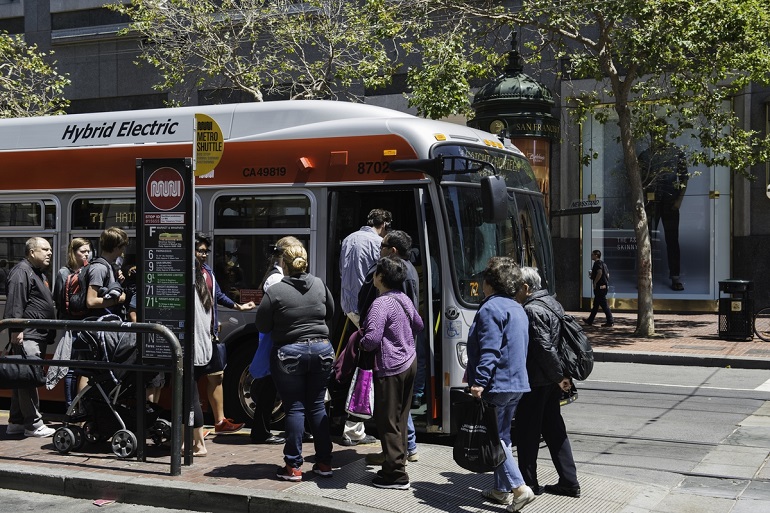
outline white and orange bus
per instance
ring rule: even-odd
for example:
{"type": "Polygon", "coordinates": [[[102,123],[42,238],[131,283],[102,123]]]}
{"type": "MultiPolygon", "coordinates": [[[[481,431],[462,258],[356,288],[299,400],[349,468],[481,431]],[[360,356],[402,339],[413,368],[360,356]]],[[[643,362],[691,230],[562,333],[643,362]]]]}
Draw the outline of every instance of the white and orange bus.
{"type": "MultiPolygon", "coordinates": [[[[196,179],[196,229],[210,234],[214,240],[210,261],[222,289],[236,302],[259,301],[259,285],[265,273],[270,246],[279,238],[291,234],[304,242],[310,254],[310,271],[325,281],[339,302],[339,253],[342,239],[362,226],[372,207],[393,212],[393,227],[408,232],[414,240],[414,263],[420,273],[422,305],[430,351],[427,360],[426,405],[412,412],[419,430],[448,433],[452,430],[451,403],[464,386],[466,336],[480,300],[480,273],[492,255],[505,255],[540,269],[544,283],[553,291],[553,256],[544,202],[530,165],[519,150],[491,134],[460,125],[422,119],[403,113],[370,105],[325,101],[281,101],[273,102],[100,113],[0,120],[0,309],[5,305],[5,273],[23,257],[24,243],[29,236],[47,237],[55,251],[51,274],[63,265],[71,237],[90,238],[98,254],[98,236],[105,227],[116,226],[125,230],[133,240],[122,266],[135,265],[136,208],[135,159],[191,157],[195,113],[207,114],[220,125],[224,138],[224,155],[211,174],[196,179]],[[484,177],[493,175],[506,186],[494,196],[498,214],[490,218],[484,177]]],[[[222,337],[228,348],[228,365],[225,375],[225,407],[227,416],[242,420],[252,415],[254,404],[250,396],[248,366],[259,342],[252,325],[254,312],[221,311],[222,337]]],[[[335,346],[346,337],[344,315],[338,311],[333,328],[335,346]]]]}

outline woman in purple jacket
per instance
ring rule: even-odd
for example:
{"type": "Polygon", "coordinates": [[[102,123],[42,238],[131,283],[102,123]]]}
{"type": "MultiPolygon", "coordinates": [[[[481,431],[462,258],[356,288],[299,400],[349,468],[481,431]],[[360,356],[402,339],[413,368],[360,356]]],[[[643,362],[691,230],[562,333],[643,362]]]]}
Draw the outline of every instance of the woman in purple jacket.
{"type": "Polygon", "coordinates": [[[374,417],[380,437],[385,461],[373,481],[374,487],[406,490],[410,487],[408,474],[405,469],[407,454],[407,424],[416,372],[415,334],[423,330],[423,322],[409,297],[399,290],[406,276],[406,266],[399,258],[383,257],[378,260],[373,283],[380,294],[371,305],[364,322],[363,333],[360,343],[362,349],[375,352],[374,375],[374,417]]]}
{"type": "Polygon", "coordinates": [[[526,366],[528,343],[528,319],[523,307],[513,298],[522,284],[521,270],[511,257],[491,257],[484,272],[483,291],[485,296],[470,328],[467,344],[467,376],[472,397],[481,398],[497,407],[498,429],[507,458],[494,472],[494,488],[484,490],[482,494],[485,498],[496,503],[508,505],[507,512],[518,512],[535,498],[533,491],[526,484],[511,451],[510,428],[517,404],[524,393],[530,391],[526,366]]]}

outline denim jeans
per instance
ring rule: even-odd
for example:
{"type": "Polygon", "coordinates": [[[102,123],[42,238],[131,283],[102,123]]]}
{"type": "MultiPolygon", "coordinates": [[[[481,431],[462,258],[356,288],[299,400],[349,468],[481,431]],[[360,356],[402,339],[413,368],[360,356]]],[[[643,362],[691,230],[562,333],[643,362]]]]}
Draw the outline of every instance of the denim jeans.
{"type": "Polygon", "coordinates": [[[411,411],[408,416],[407,425],[407,456],[416,452],[417,452],[416,433],[411,413],[411,411]]]}
{"type": "Polygon", "coordinates": [[[334,361],[334,349],[328,340],[316,340],[308,342],[300,342],[274,347],[271,357],[271,372],[278,393],[281,397],[286,415],[285,423],[286,441],[284,448],[284,462],[295,468],[300,468],[303,462],[302,451],[302,441],[306,414],[309,418],[313,435],[317,463],[331,464],[332,445],[329,427],[329,421],[325,407],[324,400],[334,361]]]}
{"type": "Polygon", "coordinates": [[[494,470],[494,488],[499,491],[509,492],[525,483],[517,463],[511,450],[511,424],[519,401],[524,393],[510,392],[501,392],[499,393],[485,393],[482,398],[497,407],[498,428],[501,441],[506,454],[506,460],[494,470]]]}

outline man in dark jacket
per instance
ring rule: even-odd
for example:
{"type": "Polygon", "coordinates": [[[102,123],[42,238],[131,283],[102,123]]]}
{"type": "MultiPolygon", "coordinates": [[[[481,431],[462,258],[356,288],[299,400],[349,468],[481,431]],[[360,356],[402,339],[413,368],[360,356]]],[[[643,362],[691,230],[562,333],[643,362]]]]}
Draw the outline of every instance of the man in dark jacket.
{"type": "MultiPolygon", "coordinates": [[[[46,319],[55,319],[55,310],[53,298],[47,278],[43,271],[51,264],[52,251],[50,243],[42,237],[32,237],[26,241],[25,247],[26,257],[13,267],[7,277],[7,299],[3,318],[46,319]]],[[[30,437],[48,437],[53,435],[54,430],[44,424],[39,408],[39,396],[36,388],[13,389],[9,415],[9,423],[6,431],[6,435],[22,435],[30,437]]],[[[20,354],[23,350],[28,356],[44,357],[47,345],[54,340],[55,330],[28,328],[21,331],[10,331],[9,336],[14,354],[20,354]]]]}
{"type": "Polygon", "coordinates": [[[519,467],[526,484],[537,494],[547,493],[575,497],[580,497],[580,489],[570,443],[560,409],[560,399],[563,391],[568,392],[572,386],[570,376],[564,376],[563,367],[558,352],[560,337],[560,316],[565,315],[562,306],[545,290],[540,290],[541,280],[537,268],[525,267],[521,269],[524,285],[517,291],[516,300],[523,304],[529,320],[529,340],[527,362],[527,369],[531,391],[523,395],[516,412],[516,426],[518,461],[519,467]],[[548,448],[559,477],[558,484],[540,486],[537,478],[537,460],[541,433],[548,448]]]}

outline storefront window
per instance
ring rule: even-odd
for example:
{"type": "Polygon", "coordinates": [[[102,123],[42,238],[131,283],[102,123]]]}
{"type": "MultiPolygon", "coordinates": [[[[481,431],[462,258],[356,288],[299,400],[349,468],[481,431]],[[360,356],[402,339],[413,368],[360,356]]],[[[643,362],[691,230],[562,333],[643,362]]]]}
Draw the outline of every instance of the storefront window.
{"type": "MultiPolygon", "coordinates": [[[[687,164],[678,171],[676,149],[651,146],[649,141],[638,141],[636,148],[644,169],[645,183],[645,208],[648,218],[652,245],[653,299],[714,299],[718,296],[717,280],[729,276],[729,169],[687,164]],[[682,288],[674,284],[677,275],[682,288]]],[[[610,297],[635,298],[637,294],[636,238],[633,227],[634,215],[616,119],[611,116],[611,120],[603,124],[591,118],[585,123],[583,133],[583,152],[598,155],[583,170],[583,199],[596,198],[602,207],[600,213],[583,216],[583,268],[589,267],[591,250],[601,250],[610,274],[610,297]]],[[[686,132],[674,144],[687,152],[696,141],[686,132]]],[[[583,284],[584,297],[590,296],[591,284],[584,271],[583,284]]]]}

